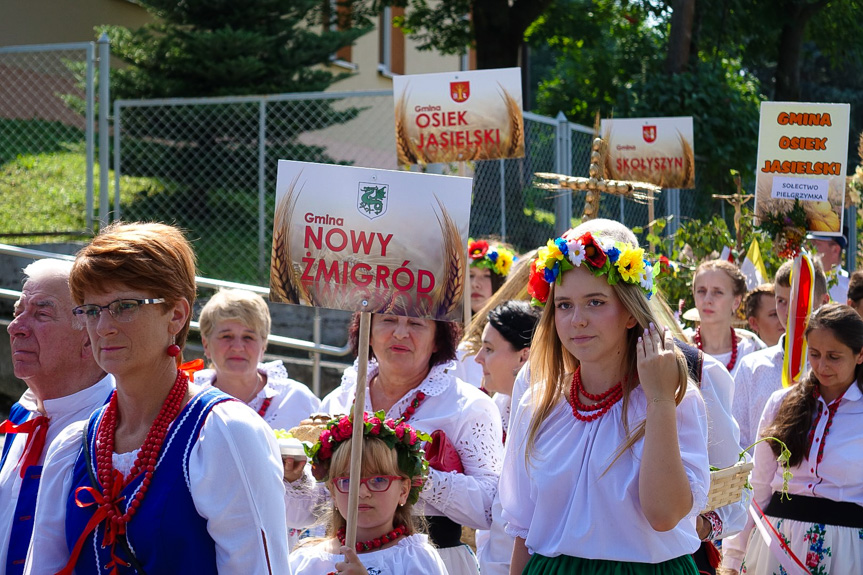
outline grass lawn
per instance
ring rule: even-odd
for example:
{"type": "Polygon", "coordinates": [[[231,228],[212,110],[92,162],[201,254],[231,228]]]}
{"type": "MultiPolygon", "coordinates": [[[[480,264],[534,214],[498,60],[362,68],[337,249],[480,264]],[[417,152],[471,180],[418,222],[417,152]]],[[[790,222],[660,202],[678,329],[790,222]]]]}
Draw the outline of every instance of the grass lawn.
{"type": "MultiPolygon", "coordinates": [[[[1,234],[68,232],[86,233],[86,163],[84,150],[75,150],[76,145],[67,151],[20,156],[2,165],[0,181],[0,230],[1,234]]],[[[161,187],[156,181],[149,178],[122,177],[121,182],[121,202],[130,202],[134,192],[128,191],[145,187],[156,190],[161,187]]],[[[44,237],[6,237],[5,242],[24,243],[44,242],[44,237]]],[[[98,217],[99,177],[97,167],[94,174],[95,217],[98,217]]],[[[113,171],[108,181],[113,184],[113,171]]],[[[113,188],[108,195],[113,200],[113,188]]]]}
{"type": "MultiPolygon", "coordinates": [[[[27,234],[70,232],[70,235],[93,233],[86,228],[86,157],[83,131],[60,123],[35,120],[12,120],[0,119],[0,216],[0,234],[27,234]]],[[[121,182],[121,202],[129,204],[140,189],[147,189],[157,193],[164,188],[153,178],[122,177],[121,182]]],[[[12,237],[3,235],[0,240],[7,243],[24,244],[45,242],[45,236],[12,237]]],[[[99,173],[97,165],[94,172],[94,217],[98,217],[99,173]]],[[[113,203],[113,171],[109,175],[109,198],[113,203]]]]}

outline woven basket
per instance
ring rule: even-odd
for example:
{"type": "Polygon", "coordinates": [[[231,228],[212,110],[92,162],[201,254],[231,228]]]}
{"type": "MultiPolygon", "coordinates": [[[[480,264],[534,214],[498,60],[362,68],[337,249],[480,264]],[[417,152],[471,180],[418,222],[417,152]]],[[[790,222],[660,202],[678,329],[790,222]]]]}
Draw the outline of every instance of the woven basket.
{"type": "Polygon", "coordinates": [[[751,462],[740,462],[730,467],[710,472],[710,487],[707,505],[700,513],[704,513],[740,501],[744,487],[748,479],[750,472],[755,465],[751,462]]]}

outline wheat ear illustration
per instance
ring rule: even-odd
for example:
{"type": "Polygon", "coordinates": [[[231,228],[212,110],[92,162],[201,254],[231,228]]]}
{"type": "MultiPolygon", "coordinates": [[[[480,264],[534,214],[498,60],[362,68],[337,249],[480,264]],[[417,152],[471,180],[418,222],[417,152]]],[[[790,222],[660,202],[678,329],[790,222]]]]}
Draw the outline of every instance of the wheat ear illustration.
{"type": "Polygon", "coordinates": [[[439,198],[435,196],[440,212],[440,216],[435,214],[442,231],[443,239],[444,273],[442,279],[444,288],[438,292],[439,301],[436,302],[436,317],[442,319],[447,317],[455,311],[460,311],[465,284],[466,256],[465,241],[462,237],[458,228],[439,198]]]}

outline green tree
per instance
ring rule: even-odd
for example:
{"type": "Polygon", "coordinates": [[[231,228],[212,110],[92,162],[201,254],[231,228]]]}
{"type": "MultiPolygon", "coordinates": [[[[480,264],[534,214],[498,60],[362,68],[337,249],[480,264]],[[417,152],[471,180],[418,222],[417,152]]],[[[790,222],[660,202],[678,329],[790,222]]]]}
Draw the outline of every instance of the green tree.
{"type": "MultiPolygon", "coordinates": [[[[154,22],[134,30],[113,26],[99,27],[98,32],[107,32],[112,41],[112,53],[127,65],[112,72],[112,98],[149,98],[204,97],[320,91],[346,74],[335,74],[325,65],[337,51],[371,29],[366,13],[345,6],[333,14],[321,0],[247,0],[239,3],[225,0],[139,0],[154,17],[154,22]]],[[[257,165],[258,106],[249,104],[127,108],[121,121],[127,134],[135,134],[135,138],[124,138],[124,172],[152,176],[174,184],[169,188],[180,193],[183,213],[200,221],[213,218],[211,197],[227,191],[247,189],[257,176],[248,167],[257,165]]],[[[324,149],[301,145],[295,135],[349,120],[358,110],[334,111],[330,100],[317,102],[312,112],[303,101],[271,102],[267,108],[268,171],[274,171],[277,158],[331,162],[324,149]]],[[[147,218],[145,203],[140,202],[130,213],[147,218]]]]}
{"type": "Polygon", "coordinates": [[[532,55],[531,67],[539,66],[534,75],[539,78],[534,111],[554,117],[561,110],[570,121],[592,125],[596,111],[622,113],[616,108],[618,101],[627,90],[627,83],[645,73],[654,73],[662,67],[663,38],[659,30],[647,24],[649,13],[636,5],[624,7],[616,0],[559,0],[526,31],[532,55]]]}
{"type": "Polygon", "coordinates": [[[222,0],[139,0],[140,4],[156,18],[154,22],[135,30],[114,26],[100,27],[112,37],[112,54],[128,65],[112,73],[112,93],[119,98],[157,98],[263,94],[322,90],[342,77],[318,65],[327,64],[334,53],[371,29],[363,12],[342,11],[354,17],[342,17],[338,26],[324,25],[321,0],[248,0],[241,2],[222,0]]]}
{"type": "Polygon", "coordinates": [[[433,2],[426,0],[375,0],[376,5],[405,7],[405,16],[397,22],[407,34],[418,40],[420,50],[436,50],[445,54],[464,54],[469,46],[475,49],[478,69],[491,69],[518,66],[525,33],[528,27],[548,9],[554,0],[440,0],[433,2]]]}

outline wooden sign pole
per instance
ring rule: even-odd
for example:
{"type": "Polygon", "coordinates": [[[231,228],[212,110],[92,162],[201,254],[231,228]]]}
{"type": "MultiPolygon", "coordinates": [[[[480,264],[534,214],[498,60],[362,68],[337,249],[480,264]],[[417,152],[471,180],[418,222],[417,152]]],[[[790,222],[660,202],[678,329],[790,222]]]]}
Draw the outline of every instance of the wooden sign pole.
{"type": "Polygon", "coordinates": [[[350,465],[350,476],[345,545],[351,549],[355,548],[357,523],[359,490],[362,470],[363,448],[364,411],[367,382],[371,313],[361,311],[359,327],[358,360],[358,368],[356,390],[356,396],[353,408],[352,419],[353,424],[350,465]]]}

